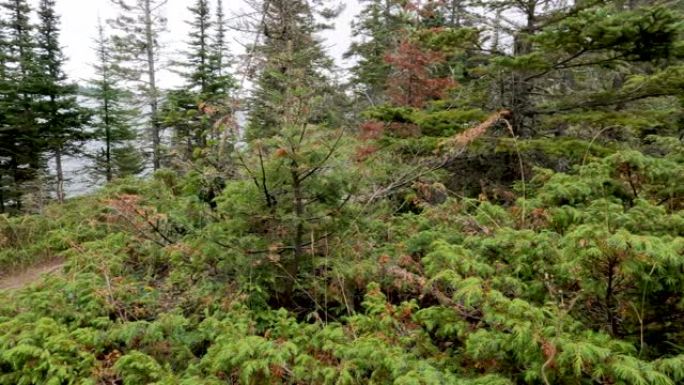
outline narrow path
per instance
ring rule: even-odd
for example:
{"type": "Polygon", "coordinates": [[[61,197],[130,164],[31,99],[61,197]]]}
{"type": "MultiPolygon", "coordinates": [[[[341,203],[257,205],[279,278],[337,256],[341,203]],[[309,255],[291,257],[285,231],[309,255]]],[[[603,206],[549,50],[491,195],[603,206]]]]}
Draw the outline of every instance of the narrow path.
{"type": "Polygon", "coordinates": [[[56,273],[62,269],[64,265],[64,260],[59,259],[44,262],[16,272],[4,276],[0,275],[0,290],[15,290],[20,289],[40,280],[45,275],[56,273]]]}

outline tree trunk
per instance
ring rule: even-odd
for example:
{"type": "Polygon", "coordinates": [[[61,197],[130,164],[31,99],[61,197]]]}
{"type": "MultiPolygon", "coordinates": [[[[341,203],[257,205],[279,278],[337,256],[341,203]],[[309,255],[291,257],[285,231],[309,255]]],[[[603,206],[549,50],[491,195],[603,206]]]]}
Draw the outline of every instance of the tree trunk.
{"type": "Polygon", "coordinates": [[[618,333],[618,328],[616,316],[615,317],[613,306],[614,308],[613,300],[615,288],[614,289],[615,279],[615,271],[617,262],[611,257],[608,263],[606,274],[607,276],[607,284],[605,296],[606,317],[606,321],[609,327],[610,334],[615,337],[618,333]]]}
{"type": "Polygon", "coordinates": [[[57,189],[56,193],[57,195],[57,199],[59,203],[64,203],[65,198],[64,185],[64,177],[62,161],[62,149],[61,145],[56,148],[55,153],[55,157],[57,180],[57,189]]]}
{"type": "Polygon", "coordinates": [[[304,230],[303,226],[304,206],[301,182],[298,167],[296,162],[293,162],[291,169],[292,180],[293,184],[294,206],[294,212],[296,220],[294,242],[294,252],[295,268],[293,269],[293,273],[297,272],[299,262],[304,253],[303,250],[303,244],[304,230]]]}
{"type": "Polygon", "coordinates": [[[10,168],[12,171],[12,177],[14,190],[16,197],[14,198],[15,202],[14,206],[17,211],[21,211],[22,207],[22,199],[21,201],[22,195],[20,191],[19,192],[20,187],[19,166],[18,160],[15,155],[11,155],[10,168]]]}
{"type": "MultiPolygon", "coordinates": [[[[523,70],[513,72],[513,82],[511,104],[511,110],[513,111],[512,124],[516,134],[525,136],[529,136],[527,121],[529,117],[530,107],[531,103],[530,98],[530,94],[533,88],[531,81],[526,79],[530,72],[523,70]]],[[[518,57],[530,54],[533,47],[530,39],[534,32],[536,20],[536,0],[530,0],[525,11],[527,18],[527,25],[521,32],[515,35],[514,40],[514,56],[518,57]]]]}
{"type": "Polygon", "coordinates": [[[156,44],[154,40],[151,0],[144,0],[146,46],[148,74],[148,94],[151,119],[151,132],[153,148],[153,167],[155,171],[161,168],[161,139],[160,134],[161,128],[158,119],[158,92],[156,78],[156,67],[155,48],[156,44]]]}
{"type": "Polygon", "coordinates": [[[297,162],[293,160],[290,169],[292,181],[294,205],[294,210],[295,220],[293,242],[293,254],[291,258],[287,260],[285,268],[290,276],[290,278],[285,287],[285,297],[288,302],[293,300],[294,289],[298,278],[300,265],[304,252],[304,202],[300,176],[297,162]]]}
{"type": "Polygon", "coordinates": [[[111,182],[113,179],[113,175],[111,153],[111,144],[112,140],[111,135],[111,127],[109,102],[109,98],[107,95],[108,86],[106,81],[104,87],[105,92],[104,109],[105,136],[106,145],[105,154],[105,173],[107,182],[111,182]]]}
{"type": "Polygon", "coordinates": [[[4,214],[6,209],[5,208],[5,204],[4,191],[2,183],[2,176],[0,173],[0,214],[4,214]]]}
{"type": "Polygon", "coordinates": [[[496,11],[496,14],[494,22],[494,28],[492,42],[492,51],[497,52],[499,51],[500,44],[501,28],[501,24],[500,19],[501,15],[501,11],[500,9],[496,11]]]}
{"type": "Polygon", "coordinates": [[[455,28],[461,28],[463,8],[460,0],[451,0],[449,7],[449,23],[450,27],[455,28]]]}

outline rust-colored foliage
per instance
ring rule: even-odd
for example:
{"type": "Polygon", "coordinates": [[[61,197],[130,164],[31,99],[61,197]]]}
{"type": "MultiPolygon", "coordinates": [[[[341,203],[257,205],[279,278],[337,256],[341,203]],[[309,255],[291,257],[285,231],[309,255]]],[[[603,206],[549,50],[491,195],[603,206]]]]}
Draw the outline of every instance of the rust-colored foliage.
{"type": "Polygon", "coordinates": [[[111,199],[105,201],[106,205],[111,209],[111,214],[106,217],[109,224],[117,224],[126,228],[132,228],[138,235],[144,239],[150,240],[165,246],[175,243],[162,230],[163,225],[167,222],[167,215],[160,213],[154,208],[141,205],[141,197],[137,195],[123,194],[111,199]]]}
{"type": "Polygon", "coordinates": [[[419,126],[413,123],[395,122],[391,122],[388,126],[389,131],[395,136],[403,138],[415,137],[419,137],[421,134],[421,130],[419,126]]]}
{"type": "Polygon", "coordinates": [[[360,139],[365,140],[377,139],[381,136],[384,131],[385,127],[385,123],[378,121],[372,120],[374,121],[367,121],[361,124],[360,129],[360,139]]]}
{"type": "Polygon", "coordinates": [[[278,148],[275,153],[275,156],[279,158],[283,158],[288,156],[289,153],[288,153],[287,149],[283,148],[278,148]]]}
{"type": "Polygon", "coordinates": [[[394,68],[387,85],[387,93],[393,105],[421,108],[429,101],[444,98],[449,91],[458,85],[451,77],[439,77],[434,75],[434,68],[445,63],[447,57],[442,53],[426,49],[406,37],[393,52],[386,55],[384,60],[394,68]]]}
{"type": "Polygon", "coordinates": [[[431,20],[438,19],[443,11],[443,7],[446,5],[444,0],[415,0],[411,1],[406,1],[403,7],[404,11],[414,14],[416,17],[416,22],[420,22],[424,25],[429,25],[431,20]]]}
{"type": "Polygon", "coordinates": [[[97,359],[97,365],[93,370],[93,376],[96,380],[98,385],[116,385],[122,382],[121,378],[115,373],[114,366],[121,357],[122,353],[116,349],[108,353],[104,353],[97,359]]]}
{"type": "Polygon", "coordinates": [[[357,148],[355,156],[355,160],[358,162],[362,162],[364,161],[369,157],[378,151],[378,150],[377,146],[371,145],[367,145],[369,146],[362,146],[357,148]]]}
{"type": "Polygon", "coordinates": [[[450,150],[463,148],[483,136],[498,123],[506,120],[511,117],[511,110],[502,110],[492,114],[484,121],[476,126],[469,128],[446,140],[440,144],[440,147],[450,150]]]}
{"type": "MultiPolygon", "coordinates": [[[[359,138],[363,141],[370,141],[375,140],[381,137],[385,130],[386,124],[383,122],[373,120],[367,121],[361,124],[359,128],[359,138]]],[[[358,162],[363,162],[370,156],[378,151],[377,146],[370,144],[372,145],[362,145],[356,148],[355,160],[358,162]]]]}

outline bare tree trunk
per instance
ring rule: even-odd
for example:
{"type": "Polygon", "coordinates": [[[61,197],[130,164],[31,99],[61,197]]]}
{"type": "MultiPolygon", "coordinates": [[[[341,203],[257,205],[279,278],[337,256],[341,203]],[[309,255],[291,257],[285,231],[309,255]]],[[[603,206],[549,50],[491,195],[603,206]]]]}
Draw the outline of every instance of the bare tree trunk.
{"type": "Polygon", "coordinates": [[[501,23],[500,19],[501,15],[501,10],[499,9],[496,11],[496,15],[494,21],[494,28],[492,42],[492,51],[497,52],[499,51],[500,44],[501,28],[501,23]]]}
{"type": "Polygon", "coordinates": [[[3,190],[2,180],[2,176],[0,173],[0,214],[6,213],[5,212],[6,208],[5,207],[5,200],[3,190]]]}
{"type": "Polygon", "coordinates": [[[57,180],[57,186],[56,191],[58,203],[64,203],[65,198],[64,185],[64,177],[62,161],[62,147],[59,145],[55,151],[55,157],[57,180]]]}
{"type": "MultiPolygon", "coordinates": [[[[527,70],[513,71],[513,81],[511,107],[513,114],[512,122],[516,135],[525,135],[530,134],[525,131],[528,127],[527,123],[530,107],[530,94],[532,90],[532,86],[531,81],[525,78],[529,75],[527,70]]],[[[523,56],[531,53],[533,48],[530,39],[534,32],[536,21],[536,8],[537,4],[536,0],[531,0],[526,3],[528,8],[525,11],[527,19],[527,24],[525,28],[514,37],[514,56],[523,56]]]]}
{"type": "MultiPolygon", "coordinates": [[[[20,187],[19,169],[18,165],[18,161],[15,155],[11,155],[10,168],[12,171],[12,176],[13,186],[16,192],[20,187]]],[[[15,201],[14,205],[17,211],[21,211],[22,205],[22,197],[21,193],[16,193],[15,201]]]]}
{"type": "Polygon", "coordinates": [[[452,0],[449,5],[449,26],[453,28],[459,28],[461,27],[464,10],[461,0],[452,0]]]}
{"type": "Polygon", "coordinates": [[[287,282],[284,290],[286,301],[292,301],[295,287],[299,274],[300,266],[304,253],[304,200],[303,196],[301,175],[300,175],[297,162],[293,160],[291,164],[290,169],[293,192],[293,205],[295,220],[293,237],[292,242],[293,255],[285,262],[285,268],[290,278],[287,282]]]}
{"type": "Polygon", "coordinates": [[[107,84],[105,81],[105,94],[104,109],[105,115],[104,119],[105,127],[105,139],[106,143],[105,156],[105,163],[106,161],[105,170],[106,178],[107,182],[111,182],[113,179],[113,174],[111,154],[111,144],[112,140],[111,135],[111,125],[110,114],[109,99],[107,95],[107,84]]]}
{"type": "Polygon", "coordinates": [[[297,273],[299,262],[304,253],[303,239],[304,237],[304,228],[303,224],[304,218],[304,201],[302,191],[301,181],[297,163],[293,161],[291,168],[292,181],[293,185],[294,205],[294,212],[296,220],[294,242],[294,269],[290,273],[297,273]]]}
{"type": "Polygon", "coordinates": [[[158,119],[158,92],[156,76],[156,68],[155,47],[156,45],[153,30],[153,25],[151,4],[151,0],[145,0],[144,4],[145,22],[146,50],[147,55],[148,89],[149,106],[150,108],[151,133],[153,146],[153,167],[155,171],[161,168],[161,139],[160,134],[161,128],[158,119]]]}

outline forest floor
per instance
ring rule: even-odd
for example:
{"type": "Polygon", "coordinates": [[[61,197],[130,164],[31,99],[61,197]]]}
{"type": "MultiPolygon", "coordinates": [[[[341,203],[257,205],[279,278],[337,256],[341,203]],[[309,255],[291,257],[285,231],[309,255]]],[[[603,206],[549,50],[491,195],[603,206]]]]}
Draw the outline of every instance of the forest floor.
{"type": "Polygon", "coordinates": [[[23,288],[41,279],[45,275],[56,273],[60,271],[64,265],[64,260],[58,259],[54,259],[52,260],[46,261],[18,271],[6,274],[0,273],[0,290],[15,290],[23,288]]]}

